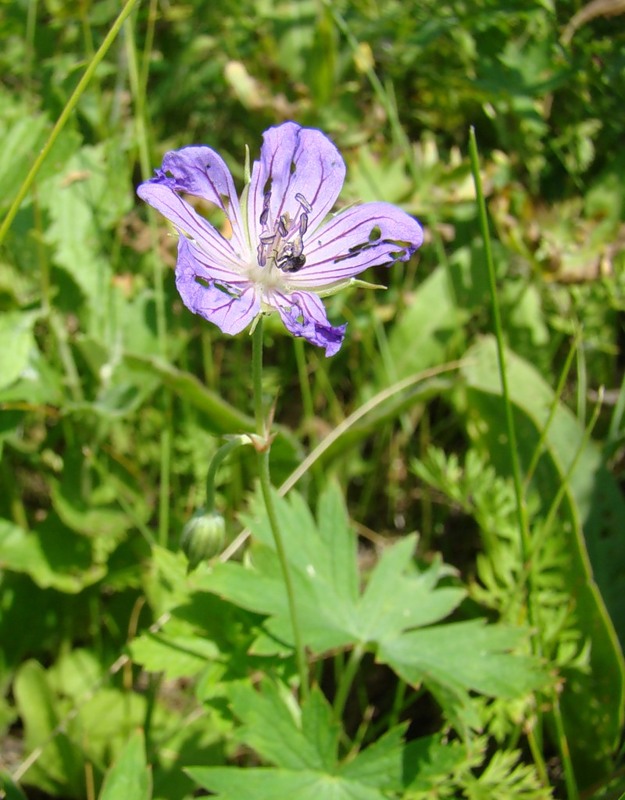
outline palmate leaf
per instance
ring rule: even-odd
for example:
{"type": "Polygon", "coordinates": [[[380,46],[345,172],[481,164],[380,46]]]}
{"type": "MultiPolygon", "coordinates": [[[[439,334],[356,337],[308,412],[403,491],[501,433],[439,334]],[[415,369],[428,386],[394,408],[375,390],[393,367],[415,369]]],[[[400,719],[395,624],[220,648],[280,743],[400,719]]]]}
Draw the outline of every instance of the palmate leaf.
{"type": "MultiPolygon", "coordinates": [[[[415,538],[407,537],[385,549],[360,592],[355,535],[350,529],[339,491],[331,486],[320,498],[317,523],[302,498],[295,493],[287,500],[274,496],[276,510],[292,572],[301,636],[307,649],[318,656],[332,649],[356,646],[372,653],[414,687],[425,683],[443,706],[451,722],[464,733],[480,724],[468,693],[477,690],[491,696],[521,695],[547,682],[547,674],[533,659],[516,657],[509,652],[520,644],[524,632],[478,622],[436,625],[458,606],[466,594],[461,587],[440,585],[441,579],[449,575],[449,569],[437,561],[423,571],[413,561],[415,538]]],[[[254,653],[270,655],[292,649],[292,628],[281,570],[272,546],[271,533],[261,503],[257,498],[247,521],[256,538],[247,564],[221,564],[198,579],[198,586],[244,608],[265,615],[265,635],[258,638],[253,648],[254,653]]]]}
{"type": "MultiPolygon", "coordinates": [[[[450,572],[438,561],[421,573],[413,562],[415,539],[409,536],[385,550],[372,572],[364,592],[359,594],[356,539],[349,526],[344,506],[338,490],[332,486],[320,499],[317,524],[302,498],[294,493],[287,501],[275,496],[276,509],[295,583],[299,619],[305,644],[313,653],[320,654],[331,649],[357,644],[367,647],[396,636],[405,630],[437,622],[452,612],[464,598],[466,592],[460,587],[437,587],[439,580],[450,572]]],[[[292,644],[291,624],[281,570],[273,549],[271,532],[261,502],[258,498],[246,520],[256,538],[249,566],[229,563],[217,565],[203,583],[204,588],[246,608],[269,616],[266,626],[267,633],[279,641],[292,644]]],[[[267,651],[276,645],[265,639],[259,643],[267,651]]]]}
{"type": "Polygon", "coordinates": [[[333,800],[378,800],[398,796],[402,786],[404,757],[403,726],[395,728],[345,764],[338,760],[339,727],[333,720],[332,710],[319,689],[315,688],[301,709],[294,707],[287,690],[265,681],[258,692],[245,683],[231,687],[230,692],[234,711],[242,722],[238,737],[273,766],[260,768],[189,768],[188,773],[202,787],[216,793],[223,800],[273,800],[287,797],[291,800],[317,800],[321,798],[333,800]]]}

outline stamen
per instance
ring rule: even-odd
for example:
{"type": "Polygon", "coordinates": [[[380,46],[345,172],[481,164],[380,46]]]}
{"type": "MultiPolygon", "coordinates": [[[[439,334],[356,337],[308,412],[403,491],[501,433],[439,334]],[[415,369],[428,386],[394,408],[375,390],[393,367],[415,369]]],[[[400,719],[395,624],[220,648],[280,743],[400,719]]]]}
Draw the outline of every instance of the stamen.
{"type": "Polygon", "coordinates": [[[271,192],[267,191],[264,196],[263,203],[263,209],[260,215],[259,221],[262,227],[267,223],[269,213],[269,208],[271,196],[271,192]]]}
{"type": "Polygon", "coordinates": [[[312,207],[307,201],[301,193],[296,193],[295,199],[305,210],[309,214],[313,211],[312,207]]]}
{"type": "Polygon", "coordinates": [[[265,252],[265,246],[261,244],[257,249],[257,257],[258,265],[262,267],[266,265],[267,258],[265,252]]]}
{"type": "Polygon", "coordinates": [[[278,231],[284,239],[288,234],[288,230],[287,226],[288,222],[288,218],[286,214],[280,216],[278,223],[278,231]]]}
{"type": "Polygon", "coordinates": [[[259,235],[259,239],[263,245],[267,245],[272,244],[276,237],[275,233],[270,232],[266,231],[259,235]]]}
{"type": "Polygon", "coordinates": [[[303,236],[305,234],[308,227],[308,214],[303,212],[300,214],[299,227],[300,236],[303,236]]]}

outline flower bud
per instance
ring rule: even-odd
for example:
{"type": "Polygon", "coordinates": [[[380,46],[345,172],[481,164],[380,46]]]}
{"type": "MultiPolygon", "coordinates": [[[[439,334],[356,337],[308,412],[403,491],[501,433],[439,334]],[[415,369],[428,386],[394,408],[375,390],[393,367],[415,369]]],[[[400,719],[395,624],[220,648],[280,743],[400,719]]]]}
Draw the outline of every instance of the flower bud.
{"type": "Polygon", "coordinates": [[[222,550],[225,539],[225,522],[223,516],[214,511],[208,512],[204,509],[199,509],[184,526],[181,538],[181,547],[189,562],[188,567],[189,572],[196,568],[201,561],[210,559],[222,550]]]}

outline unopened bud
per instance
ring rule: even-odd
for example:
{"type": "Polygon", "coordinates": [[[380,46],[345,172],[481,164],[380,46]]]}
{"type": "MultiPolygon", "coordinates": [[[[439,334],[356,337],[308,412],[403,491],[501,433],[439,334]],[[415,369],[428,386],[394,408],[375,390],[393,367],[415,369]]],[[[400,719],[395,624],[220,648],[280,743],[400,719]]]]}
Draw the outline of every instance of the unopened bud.
{"type": "Polygon", "coordinates": [[[208,560],[218,554],[223,548],[225,537],[225,522],[223,516],[214,511],[208,512],[203,509],[199,509],[184,526],[181,539],[181,547],[189,562],[188,567],[189,572],[196,568],[204,560],[208,560]]]}

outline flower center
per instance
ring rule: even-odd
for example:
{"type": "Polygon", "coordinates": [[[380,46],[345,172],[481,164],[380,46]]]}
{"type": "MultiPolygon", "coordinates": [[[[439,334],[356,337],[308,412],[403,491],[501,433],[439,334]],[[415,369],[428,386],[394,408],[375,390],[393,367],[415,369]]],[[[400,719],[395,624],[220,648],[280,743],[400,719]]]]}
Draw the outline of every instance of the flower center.
{"type": "Polygon", "coordinates": [[[301,207],[292,220],[288,212],[282,213],[270,228],[269,222],[271,191],[267,191],[264,196],[263,208],[259,219],[262,230],[259,236],[259,244],[257,250],[257,258],[259,267],[274,267],[286,273],[299,271],[305,265],[306,259],[303,250],[303,238],[308,226],[308,216],[312,211],[312,207],[300,193],[296,194],[295,198],[301,207]]]}

